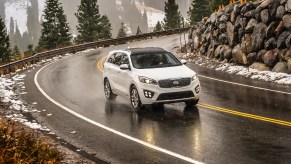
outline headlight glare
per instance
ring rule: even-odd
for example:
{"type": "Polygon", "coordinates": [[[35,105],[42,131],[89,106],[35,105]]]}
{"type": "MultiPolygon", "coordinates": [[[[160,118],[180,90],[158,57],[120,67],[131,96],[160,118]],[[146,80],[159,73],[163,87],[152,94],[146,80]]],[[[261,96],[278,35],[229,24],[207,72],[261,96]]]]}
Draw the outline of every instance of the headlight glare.
{"type": "Polygon", "coordinates": [[[140,76],[138,77],[140,82],[148,84],[152,84],[157,85],[157,81],[154,80],[150,78],[142,76],[140,76]]]}

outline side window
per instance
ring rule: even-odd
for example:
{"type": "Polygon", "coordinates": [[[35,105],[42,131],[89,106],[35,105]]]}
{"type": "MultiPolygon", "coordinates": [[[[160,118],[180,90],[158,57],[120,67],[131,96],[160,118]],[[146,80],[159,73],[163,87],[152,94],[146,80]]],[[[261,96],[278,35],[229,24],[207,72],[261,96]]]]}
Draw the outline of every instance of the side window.
{"type": "Polygon", "coordinates": [[[124,53],[121,61],[121,65],[124,64],[129,64],[129,60],[127,55],[125,54],[124,53]]]}
{"type": "Polygon", "coordinates": [[[121,65],[122,57],[123,54],[121,53],[117,53],[115,56],[113,63],[114,64],[120,66],[121,65]]]}
{"type": "Polygon", "coordinates": [[[113,54],[113,56],[112,54],[108,60],[109,63],[113,63],[114,61],[115,55],[117,54],[113,54]]]}

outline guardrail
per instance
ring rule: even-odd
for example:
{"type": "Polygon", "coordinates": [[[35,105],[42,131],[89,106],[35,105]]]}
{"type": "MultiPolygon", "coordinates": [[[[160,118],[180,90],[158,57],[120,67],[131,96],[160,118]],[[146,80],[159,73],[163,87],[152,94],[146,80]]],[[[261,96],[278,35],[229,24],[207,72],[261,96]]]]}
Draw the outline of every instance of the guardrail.
{"type": "Polygon", "coordinates": [[[158,32],[148,33],[120,38],[104,40],[82,44],[65,47],[64,48],[54,49],[49,51],[38,53],[30,57],[16,61],[0,66],[0,75],[3,75],[8,74],[22,68],[38,62],[39,61],[68,53],[75,53],[79,51],[83,51],[87,49],[99,47],[107,47],[111,45],[115,45],[122,44],[139,39],[146,39],[154,37],[158,37],[163,36],[177,34],[187,31],[191,28],[189,26],[188,28],[174,29],[163,31],[158,32]]]}

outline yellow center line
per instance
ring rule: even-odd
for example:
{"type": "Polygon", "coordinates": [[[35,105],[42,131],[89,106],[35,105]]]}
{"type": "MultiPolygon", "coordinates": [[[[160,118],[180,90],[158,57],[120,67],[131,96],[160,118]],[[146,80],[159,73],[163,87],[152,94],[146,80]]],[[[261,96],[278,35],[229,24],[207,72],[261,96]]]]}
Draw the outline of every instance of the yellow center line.
{"type": "MultiPolygon", "coordinates": [[[[200,103],[196,106],[201,107],[213,110],[224,113],[230,114],[247,118],[258,120],[271,123],[287,126],[291,126],[291,122],[285,121],[280,120],[266,117],[260,116],[257,115],[240,112],[230,109],[223,108],[211,105],[206,104],[202,104],[200,103]]],[[[98,61],[97,66],[100,72],[103,72],[103,64],[107,57],[108,56],[104,56],[98,61]]]]}
{"type": "Polygon", "coordinates": [[[97,63],[97,67],[101,73],[102,71],[103,73],[103,64],[107,57],[108,56],[105,56],[101,58],[97,63]]]}
{"type": "Polygon", "coordinates": [[[249,118],[266,122],[282,125],[287,126],[291,126],[291,122],[279,120],[271,118],[260,116],[252,114],[251,114],[240,112],[233,110],[228,109],[219,107],[206,104],[198,104],[197,106],[213,110],[221,112],[230,114],[247,118],[249,118]]]}

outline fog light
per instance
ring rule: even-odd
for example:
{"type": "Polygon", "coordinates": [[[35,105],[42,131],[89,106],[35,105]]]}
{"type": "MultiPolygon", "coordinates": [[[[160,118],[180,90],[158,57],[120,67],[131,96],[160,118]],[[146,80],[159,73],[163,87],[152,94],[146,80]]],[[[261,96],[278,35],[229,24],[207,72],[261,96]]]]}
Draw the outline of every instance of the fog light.
{"type": "Polygon", "coordinates": [[[199,85],[195,87],[195,91],[197,95],[198,94],[200,93],[200,85],[199,85]]]}
{"type": "Polygon", "coordinates": [[[155,93],[150,91],[144,90],[144,94],[146,98],[153,98],[154,94],[155,93]]]}

